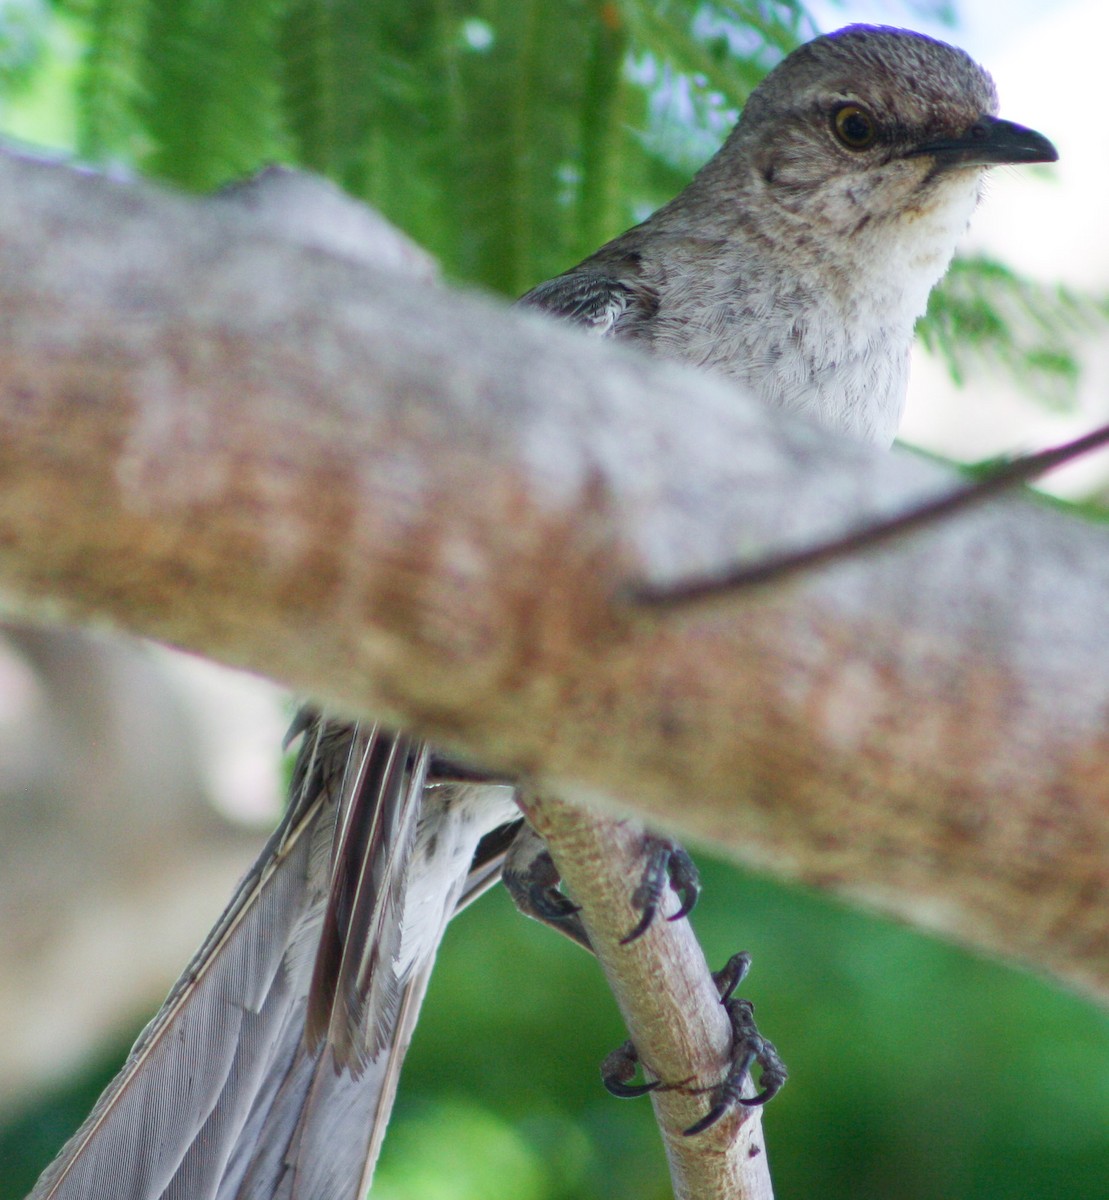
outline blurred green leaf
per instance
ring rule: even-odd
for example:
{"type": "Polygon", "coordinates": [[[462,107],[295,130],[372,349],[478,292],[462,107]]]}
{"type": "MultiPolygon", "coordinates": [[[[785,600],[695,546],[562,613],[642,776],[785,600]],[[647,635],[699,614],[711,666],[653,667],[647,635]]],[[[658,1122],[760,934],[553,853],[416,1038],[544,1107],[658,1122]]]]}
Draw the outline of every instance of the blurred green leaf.
{"type": "Polygon", "coordinates": [[[47,47],[50,14],[45,0],[0,0],[0,90],[8,94],[18,91],[29,83],[36,71],[42,66],[47,47]]]}
{"type": "Polygon", "coordinates": [[[926,313],[916,329],[923,346],[942,357],[956,383],[963,384],[977,372],[999,373],[1037,401],[1059,409],[1074,405],[1080,372],[1079,347],[1104,324],[1109,311],[1106,303],[1058,285],[1045,285],[1021,276],[1005,265],[984,256],[956,258],[941,284],[932,291],[926,313]]]}
{"type": "Polygon", "coordinates": [[[149,0],[104,0],[88,13],[88,39],[78,97],[78,152],[93,161],[102,161],[121,152],[139,133],[137,109],[141,96],[137,66],[149,13],[149,0]]]}
{"type": "Polygon", "coordinates": [[[332,0],[70,0],[59,6],[85,29],[86,46],[79,90],[79,153],[93,161],[119,160],[185,187],[209,190],[277,158],[321,171],[370,202],[440,257],[449,273],[514,295],[568,265],[679,189],[698,163],[679,149],[699,127],[701,158],[719,142],[742,100],[767,67],[812,30],[799,4],[679,0],[414,0],[406,4],[332,0]]]}
{"type": "MultiPolygon", "coordinates": [[[[148,1],[145,36],[133,38],[139,52],[134,93],[136,112],[149,147],[139,155],[139,164],[154,175],[203,191],[254,171],[281,154],[283,135],[278,113],[278,19],[284,7],[284,0],[179,0],[173,4],[148,1]]],[[[117,0],[101,0],[101,10],[117,0]]],[[[89,104],[95,94],[90,85],[89,104]]]]}

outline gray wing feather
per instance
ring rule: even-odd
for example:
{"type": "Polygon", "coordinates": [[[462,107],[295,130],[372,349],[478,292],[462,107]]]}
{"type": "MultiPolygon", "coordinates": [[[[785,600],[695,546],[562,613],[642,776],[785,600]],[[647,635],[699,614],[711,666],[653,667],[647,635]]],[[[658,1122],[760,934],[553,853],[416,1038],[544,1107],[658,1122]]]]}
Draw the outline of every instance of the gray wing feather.
{"type": "Polygon", "coordinates": [[[607,273],[579,268],[538,285],[517,302],[520,307],[538,308],[551,315],[574,323],[601,337],[617,335],[623,326],[639,319],[647,306],[645,295],[629,282],[607,273]]]}
{"type": "Polygon", "coordinates": [[[391,1112],[401,1068],[415,1025],[431,968],[431,964],[405,982],[396,1011],[396,1023],[388,1047],[369,1061],[359,1076],[337,1067],[329,1046],[324,1048],[319,1066],[303,1051],[287,1076],[281,1094],[266,1117],[243,1141],[254,1145],[248,1170],[236,1190],[226,1193],[238,1200],[333,1200],[337,1197],[363,1197],[369,1186],[391,1112]],[[296,1113],[296,1128],[289,1133],[287,1116],[296,1113]]]}

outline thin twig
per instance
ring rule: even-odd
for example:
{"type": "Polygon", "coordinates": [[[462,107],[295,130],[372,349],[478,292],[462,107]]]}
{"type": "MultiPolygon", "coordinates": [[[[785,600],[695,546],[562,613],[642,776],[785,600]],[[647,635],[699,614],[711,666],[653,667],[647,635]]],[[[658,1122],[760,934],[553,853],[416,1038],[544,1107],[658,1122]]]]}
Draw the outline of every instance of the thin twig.
{"type": "Polygon", "coordinates": [[[978,505],[1021,484],[1032,480],[1109,443],[1109,425],[1103,425],[1067,443],[1016,458],[966,486],[954,489],[896,516],[869,520],[850,532],[797,550],[770,555],[750,564],[740,564],[674,584],[630,586],[623,595],[628,603],[664,612],[699,603],[725,599],[737,592],[781,582],[790,577],[878,547],[978,505]]]}

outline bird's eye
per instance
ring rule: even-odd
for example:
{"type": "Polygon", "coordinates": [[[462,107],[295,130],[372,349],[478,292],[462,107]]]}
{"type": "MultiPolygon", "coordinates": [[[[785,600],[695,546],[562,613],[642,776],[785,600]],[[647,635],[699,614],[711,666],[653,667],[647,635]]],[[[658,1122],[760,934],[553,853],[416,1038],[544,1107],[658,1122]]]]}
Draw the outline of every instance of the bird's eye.
{"type": "Polygon", "coordinates": [[[875,121],[867,111],[855,104],[845,104],[834,110],[832,123],[835,135],[843,145],[852,150],[864,150],[873,143],[877,134],[877,127],[875,121]]]}

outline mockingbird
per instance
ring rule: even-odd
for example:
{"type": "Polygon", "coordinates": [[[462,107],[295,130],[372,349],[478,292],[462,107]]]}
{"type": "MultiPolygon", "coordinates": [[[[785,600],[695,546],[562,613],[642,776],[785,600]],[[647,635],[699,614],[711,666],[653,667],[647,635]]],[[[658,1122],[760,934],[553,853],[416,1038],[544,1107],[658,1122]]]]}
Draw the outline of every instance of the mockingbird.
{"type": "MultiPolygon", "coordinates": [[[[445,923],[496,875],[518,819],[511,786],[457,773],[416,739],[306,714],[288,813],[211,934],[91,1115],[40,1180],[32,1196],[148,1200],[160,1197],[343,1200],[363,1194],[371,1176],[403,1058],[445,923]]],[[[521,302],[611,337],[724,374],[771,403],[877,444],[893,439],[904,398],[912,328],[975,206],[985,166],[1054,160],[1056,152],[1041,135],[996,117],[996,94],[988,75],[962,51],[908,31],[858,26],[815,40],[792,53],[755,89],[725,146],[674,201],[567,273],[534,289],[521,302]]],[[[740,1098],[734,1085],[717,1095],[718,1106],[740,1098]]]]}

